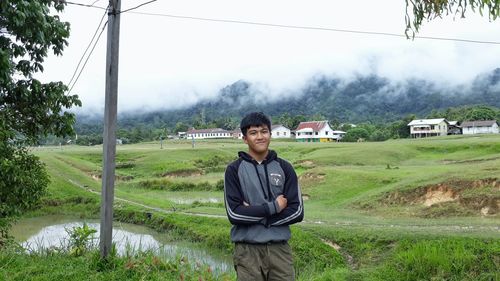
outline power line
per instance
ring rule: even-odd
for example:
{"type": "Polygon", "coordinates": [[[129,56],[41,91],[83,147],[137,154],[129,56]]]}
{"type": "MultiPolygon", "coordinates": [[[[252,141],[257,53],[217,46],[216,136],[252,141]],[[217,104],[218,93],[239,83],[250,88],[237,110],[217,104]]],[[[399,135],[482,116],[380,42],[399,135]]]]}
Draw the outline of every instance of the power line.
{"type": "Polygon", "coordinates": [[[121,13],[129,12],[130,11],[136,9],[140,7],[151,3],[156,1],[158,0],[152,0],[147,2],[146,2],[132,8],[127,9],[120,12],[121,13]]]}
{"type": "Polygon", "coordinates": [[[96,1],[92,4],[86,4],[78,3],[67,1],[63,2],[66,4],[67,4],[79,6],[84,7],[90,8],[94,8],[98,9],[107,10],[107,8],[102,7],[98,6],[94,6],[94,4],[98,1],[96,1]]]}
{"type": "Polygon", "coordinates": [[[101,0],[97,0],[93,1],[94,2],[90,5],[93,6],[96,4],[96,3],[100,1],[101,0]]]}
{"type": "Polygon", "coordinates": [[[86,65],[94,50],[101,37],[102,34],[108,22],[106,21],[99,34],[92,48],[83,65],[73,84],[70,88],[67,95],[69,95],[76,84],[86,65]]]}
{"type": "MultiPolygon", "coordinates": [[[[217,22],[238,24],[253,25],[271,27],[294,29],[312,30],[323,31],[335,32],[350,33],[358,34],[377,35],[383,36],[402,37],[407,38],[406,35],[394,33],[381,32],[365,31],[360,30],[340,29],[323,27],[305,26],[292,25],[278,24],[273,24],[269,23],[257,22],[234,20],[221,19],[187,16],[168,14],[155,13],[135,12],[130,13],[136,14],[152,16],[157,16],[202,21],[217,22]]],[[[487,41],[475,40],[456,38],[436,37],[428,36],[415,36],[415,38],[424,39],[434,40],[449,41],[453,41],[469,43],[490,44],[500,45],[500,42],[494,41],[487,41]]]]}
{"type": "Polygon", "coordinates": [[[93,42],[98,32],[101,27],[103,21],[107,11],[105,11],[93,36],[84,52],[81,57],[70,80],[67,84],[68,85],[70,85],[72,83],[75,76],[78,71],[80,65],[82,61],[93,42]]]}
{"type": "MultiPolygon", "coordinates": [[[[130,10],[136,9],[144,5],[157,1],[153,0],[152,1],[146,2],[135,7],[119,12],[121,13],[128,12],[134,14],[153,16],[157,16],[181,19],[192,20],[215,22],[238,24],[252,25],[269,27],[293,29],[312,30],[321,31],[336,32],[358,34],[385,36],[395,37],[408,38],[406,35],[402,34],[383,32],[379,32],[358,30],[342,29],[322,27],[307,26],[276,24],[269,23],[235,20],[222,19],[187,16],[170,14],[156,13],[136,12],[130,10]]],[[[430,40],[449,41],[461,42],[466,43],[485,44],[500,45],[500,42],[496,41],[489,41],[453,38],[426,36],[416,36],[413,38],[430,40]]],[[[65,2],[68,4],[72,4],[87,7],[106,9],[101,7],[70,2],[65,2]]]]}

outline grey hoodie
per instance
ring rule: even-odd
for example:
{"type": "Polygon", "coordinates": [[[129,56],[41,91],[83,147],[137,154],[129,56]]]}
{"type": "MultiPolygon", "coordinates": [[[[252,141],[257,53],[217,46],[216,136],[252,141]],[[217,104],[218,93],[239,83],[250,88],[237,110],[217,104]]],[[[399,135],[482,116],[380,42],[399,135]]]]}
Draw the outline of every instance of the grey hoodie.
{"type": "Polygon", "coordinates": [[[304,214],[303,204],[296,174],[291,164],[277,156],[276,152],[270,150],[266,158],[260,165],[245,152],[239,152],[239,159],[228,165],[225,173],[224,188],[226,209],[229,220],[233,225],[231,232],[231,238],[232,242],[262,243],[286,241],[290,239],[291,233],[288,225],[302,221],[304,214]],[[287,207],[278,213],[278,204],[275,198],[282,193],[287,200],[287,207]],[[244,202],[250,205],[245,206],[244,202]]]}

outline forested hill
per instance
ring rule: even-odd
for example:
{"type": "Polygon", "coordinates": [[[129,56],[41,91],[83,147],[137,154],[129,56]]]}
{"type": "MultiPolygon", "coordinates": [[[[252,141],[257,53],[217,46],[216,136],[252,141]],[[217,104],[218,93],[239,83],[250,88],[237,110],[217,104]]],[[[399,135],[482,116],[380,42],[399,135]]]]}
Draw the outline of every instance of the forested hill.
{"type": "MultiPolygon", "coordinates": [[[[141,113],[130,113],[119,115],[119,124],[121,128],[133,128],[139,123],[151,128],[159,128],[163,127],[174,128],[178,122],[191,126],[199,127],[210,123],[221,127],[230,127],[243,115],[248,112],[258,110],[276,118],[286,113],[291,116],[302,115],[307,118],[311,117],[322,118],[334,121],[356,123],[369,121],[378,123],[397,120],[412,113],[421,118],[425,117],[433,111],[454,107],[479,104],[500,107],[500,67],[489,73],[478,76],[470,83],[458,86],[451,86],[423,80],[408,80],[396,83],[386,78],[374,75],[356,77],[348,82],[339,78],[321,77],[312,79],[301,89],[281,94],[271,93],[260,90],[249,82],[241,80],[221,89],[216,98],[200,101],[189,108],[141,113]]],[[[77,130],[83,130],[91,124],[96,125],[96,119],[80,116],[77,120],[77,130]]]]}

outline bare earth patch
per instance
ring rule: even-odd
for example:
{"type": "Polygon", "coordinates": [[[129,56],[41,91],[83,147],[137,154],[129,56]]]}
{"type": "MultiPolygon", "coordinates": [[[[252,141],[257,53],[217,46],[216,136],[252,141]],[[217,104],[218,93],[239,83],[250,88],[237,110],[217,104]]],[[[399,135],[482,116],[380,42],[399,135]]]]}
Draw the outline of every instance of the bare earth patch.
{"type": "Polygon", "coordinates": [[[309,172],[308,172],[306,173],[305,173],[300,176],[299,175],[299,180],[321,180],[325,178],[325,175],[323,174],[317,174],[309,172]]]}
{"type": "Polygon", "coordinates": [[[302,160],[295,163],[296,168],[297,167],[300,167],[308,169],[313,168],[316,166],[314,162],[310,160],[302,160]]]}
{"type": "MultiPolygon", "coordinates": [[[[129,181],[134,179],[134,177],[132,176],[125,176],[115,175],[115,180],[118,181],[129,181]]],[[[90,175],[94,180],[99,181],[103,178],[102,177],[101,173],[91,173],[90,175]]]]}
{"type": "Polygon", "coordinates": [[[162,177],[172,178],[181,177],[192,177],[201,176],[203,175],[203,171],[201,170],[195,169],[189,170],[180,170],[168,172],[162,174],[162,177]]]}
{"type": "Polygon", "coordinates": [[[466,215],[475,214],[485,216],[490,216],[499,214],[500,206],[500,180],[496,178],[486,178],[488,179],[451,181],[425,186],[419,187],[409,191],[397,191],[386,194],[380,201],[385,205],[412,205],[416,206],[420,205],[426,207],[421,215],[428,217],[437,216],[460,215],[466,215]]]}
{"type": "Polygon", "coordinates": [[[438,203],[453,201],[457,200],[458,199],[457,192],[452,188],[446,185],[439,185],[435,188],[429,188],[426,193],[423,197],[422,200],[423,200],[423,204],[428,207],[438,203]]]}
{"type": "Polygon", "coordinates": [[[342,249],[341,246],[334,242],[328,240],[322,239],[321,240],[324,244],[329,246],[334,249],[343,256],[351,267],[355,266],[354,265],[354,259],[351,255],[340,250],[342,249]]]}
{"type": "MultiPolygon", "coordinates": [[[[325,174],[319,174],[310,172],[306,172],[298,177],[299,183],[302,189],[306,191],[310,188],[314,188],[316,186],[321,182],[323,182],[325,178],[325,174]]],[[[303,199],[305,200],[309,199],[308,197],[307,199],[303,199]]]]}

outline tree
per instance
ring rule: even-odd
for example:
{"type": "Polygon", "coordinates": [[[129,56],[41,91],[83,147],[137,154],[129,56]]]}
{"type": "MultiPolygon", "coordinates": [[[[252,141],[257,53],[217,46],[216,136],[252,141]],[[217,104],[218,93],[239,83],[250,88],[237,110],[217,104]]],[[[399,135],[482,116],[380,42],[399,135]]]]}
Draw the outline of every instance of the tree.
{"type": "Polygon", "coordinates": [[[50,50],[56,55],[61,55],[69,34],[69,23],[61,22],[57,15],[51,15],[51,8],[60,13],[64,7],[64,1],[52,0],[25,1],[20,0],[1,0],[0,5],[0,166],[0,242],[5,238],[8,222],[6,218],[14,216],[35,205],[43,194],[48,184],[48,179],[43,165],[37,157],[30,155],[23,146],[36,143],[39,137],[51,134],[61,137],[73,134],[74,114],[64,111],[74,105],[82,106],[77,95],[66,95],[67,87],[61,82],[43,83],[32,77],[35,73],[44,71],[42,65],[50,50]]]}
{"type": "Polygon", "coordinates": [[[378,129],[371,133],[370,138],[371,141],[384,141],[390,138],[390,134],[387,130],[383,129],[378,129]]]}
{"type": "Polygon", "coordinates": [[[185,124],[181,122],[177,122],[177,123],[174,130],[175,133],[182,132],[186,132],[188,129],[188,125],[185,124]]]}
{"type": "Polygon", "coordinates": [[[491,120],[495,120],[497,115],[497,112],[493,109],[489,107],[485,106],[479,106],[472,108],[465,116],[464,120],[470,121],[491,120]]]}
{"type": "Polygon", "coordinates": [[[368,131],[364,128],[353,128],[348,131],[347,132],[345,136],[342,140],[348,142],[355,142],[359,140],[366,140],[368,139],[370,135],[368,131]]]}
{"type": "Polygon", "coordinates": [[[490,20],[496,20],[500,13],[500,0],[406,0],[406,15],[405,20],[406,24],[406,28],[405,32],[408,38],[410,33],[414,36],[418,32],[423,20],[425,19],[430,20],[446,15],[453,14],[454,16],[458,15],[464,19],[467,9],[471,10],[474,12],[478,11],[482,16],[485,10],[486,11],[490,20]]]}

